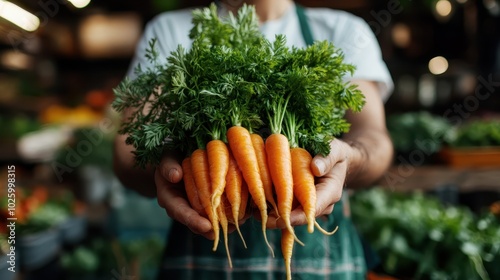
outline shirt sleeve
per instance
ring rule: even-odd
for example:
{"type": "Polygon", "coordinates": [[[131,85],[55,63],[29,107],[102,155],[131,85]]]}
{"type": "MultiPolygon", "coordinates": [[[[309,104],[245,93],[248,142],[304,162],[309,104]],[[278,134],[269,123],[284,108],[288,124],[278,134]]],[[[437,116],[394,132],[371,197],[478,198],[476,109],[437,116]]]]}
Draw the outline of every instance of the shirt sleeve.
{"type": "Polygon", "coordinates": [[[146,51],[148,48],[150,40],[155,37],[153,30],[152,24],[150,21],[146,26],[140,39],[138,43],[133,57],[128,69],[126,76],[131,79],[135,79],[137,76],[135,72],[136,67],[139,65],[144,69],[146,69],[152,66],[151,62],[146,58],[146,51]]]}
{"type": "Polygon", "coordinates": [[[386,64],[383,60],[380,46],[374,34],[368,24],[361,18],[351,15],[345,21],[343,32],[338,33],[339,37],[336,45],[343,50],[345,57],[345,62],[357,66],[354,75],[348,79],[360,79],[374,81],[378,84],[383,100],[387,100],[393,90],[394,86],[392,78],[386,64]]]}

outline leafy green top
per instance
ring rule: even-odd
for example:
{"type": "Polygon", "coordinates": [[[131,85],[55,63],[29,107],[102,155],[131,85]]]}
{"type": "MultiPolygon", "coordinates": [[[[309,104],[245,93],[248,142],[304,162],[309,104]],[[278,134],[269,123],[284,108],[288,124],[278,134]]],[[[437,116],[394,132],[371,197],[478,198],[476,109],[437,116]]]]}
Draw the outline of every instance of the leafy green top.
{"type": "Polygon", "coordinates": [[[343,117],[346,109],[358,111],[364,106],[364,97],[356,87],[343,81],[345,75],[354,73],[354,66],[344,63],[343,53],[327,41],[318,42],[307,48],[287,48],[285,35],[277,35],[272,43],[260,33],[254,6],[244,5],[234,17],[231,13],[226,19],[218,16],[216,7],[213,3],[209,8],[198,9],[193,12],[193,27],[189,34],[193,42],[191,49],[187,50],[180,46],[170,55],[164,64],[158,62],[158,54],[155,48],[156,40],[151,40],[146,56],[154,66],[148,69],[137,66],[135,80],[125,79],[115,90],[116,98],[112,106],[120,112],[130,108],[135,109],[130,118],[123,123],[120,133],[128,134],[127,143],[135,147],[136,162],[141,166],[158,163],[165,150],[180,150],[187,153],[196,148],[202,148],[208,140],[215,138],[224,140],[225,132],[230,125],[242,125],[252,130],[270,127],[269,119],[259,117],[273,115],[279,100],[287,100],[284,110],[293,112],[300,121],[300,130],[295,132],[301,145],[314,154],[329,154],[329,143],[334,137],[349,130],[349,125],[343,117]]]}

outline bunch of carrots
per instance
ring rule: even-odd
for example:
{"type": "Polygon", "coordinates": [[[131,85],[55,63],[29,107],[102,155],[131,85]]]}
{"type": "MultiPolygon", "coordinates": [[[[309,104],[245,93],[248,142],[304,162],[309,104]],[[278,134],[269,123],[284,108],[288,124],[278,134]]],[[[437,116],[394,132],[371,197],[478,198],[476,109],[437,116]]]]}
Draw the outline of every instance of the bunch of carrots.
{"type": "MultiPolygon", "coordinates": [[[[246,128],[240,125],[235,125],[228,128],[226,136],[227,142],[217,139],[210,140],[204,148],[198,148],[188,157],[183,160],[184,181],[187,197],[192,207],[201,215],[207,217],[211,222],[215,233],[215,237],[213,250],[216,250],[219,239],[219,223],[222,229],[230,267],[232,265],[227,243],[228,222],[234,224],[246,249],[245,240],[239,228],[239,223],[245,216],[249,198],[253,200],[260,212],[264,239],[274,257],[274,252],[266,237],[266,226],[268,218],[268,204],[284,221],[287,228],[282,230],[282,238],[281,245],[288,275],[291,275],[290,266],[294,242],[304,245],[296,236],[290,222],[290,217],[295,198],[306,213],[308,230],[311,234],[316,226],[324,234],[330,235],[334,234],[336,229],[328,233],[317,224],[315,215],[316,197],[315,179],[311,169],[312,155],[305,149],[297,146],[294,140],[288,140],[293,136],[292,127],[289,131],[288,137],[276,128],[271,129],[272,133],[264,139],[260,134],[252,133],[246,128]]],[[[287,119],[290,126],[295,124],[295,119],[293,115],[289,115],[287,119]]],[[[277,119],[284,117],[286,113],[278,111],[277,119]]]]}
{"type": "Polygon", "coordinates": [[[294,243],[304,244],[298,239],[290,222],[290,212],[298,205],[302,206],[307,218],[307,228],[310,233],[316,228],[325,234],[334,234],[321,228],[315,219],[316,191],[311,165],[313,155],[330,153],[330,141],[341,133],[348,131],[349,125],[343,117],[345,110],[360,111],[364,104],[364,98],[357,88],[344,81],[344,76],[354,71],[354,67],[343,62],[343,53],[329,42],[318,42],[304,49],[286,47],[286,36],[278,35],[273,43],[261,36],[254,7],[245,5],[239,11],[237,16],[230,15],[225,20],[218,17],[216,5],[193,11],[193,27],[190,34],[193,43],[189,51],[181,46],[167,58],[167,63],[159,63],[156,41],[152,40],[147,51],[152,67],[136,69],[137,77],[133,80],[125,79],[115,90],[114,108],[119,111],[135,108],[131,117],[123,123],[120,132],[128,135],[127,143],[134,146],[136,162],[140,166],[159,163],[163,154],[169,151],[181,151],[186,154],[182,164],[186,194],[193,209],[210,220],[215,234],[213,249],[217,249],[222,229],[230,266],[231,260],[227,245],[228,224],[234,224],[245,246],[245,240],[238,226],[247,213],[248,206],[252,201],[259,210],[265,242],[274,255],[266,235],[266,226],[270,208],[285,222],[286,228],[282,230],[282,250],[289,278],[292,252],[294,243]]]}

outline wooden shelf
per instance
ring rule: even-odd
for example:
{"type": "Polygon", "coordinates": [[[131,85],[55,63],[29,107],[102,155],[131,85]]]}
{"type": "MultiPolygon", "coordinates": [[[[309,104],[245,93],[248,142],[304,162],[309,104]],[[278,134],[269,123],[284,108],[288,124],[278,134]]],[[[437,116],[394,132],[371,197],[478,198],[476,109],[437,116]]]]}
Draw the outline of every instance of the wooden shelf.
{"type": "Polygon", "coordinates": [[[432,165],[416,167],[410,166],[398,165],[391,168],[378,183],[381,186],[396,191],[412,191],[416,190],[431,191],[444,186],[451,185],[457,187],[460,192],[481,191],[496,191],[500,192],[500,168],[496,167],[460,168],[454,168],[444,165],[432,165]]]}

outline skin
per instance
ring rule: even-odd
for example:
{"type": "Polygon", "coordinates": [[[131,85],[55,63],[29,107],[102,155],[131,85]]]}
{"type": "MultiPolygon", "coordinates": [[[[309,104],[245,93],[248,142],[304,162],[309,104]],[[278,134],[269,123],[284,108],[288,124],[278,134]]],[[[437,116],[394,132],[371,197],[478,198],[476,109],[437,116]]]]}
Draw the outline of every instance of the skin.
{"type": "MultiPolygon", "coordinates": [[[[393,155],[393,147],[385,123],[384,105],[380,97],[379,89],[374,82],[363,80],[352,80],[365,95],[366,104],[361,112],[357,113],[348,112],[346,116],[351,125],[350,132],[344,135],[342,139],[336,139],[331,142],[331,152],[327,157],[315,156],[311,167],[318,179],[316,184],[317,194],[316,217],[331,214],[335,204],[340,200],[344,186],[354,189],[368,186],[382,176],[390,165],[393,155]]],[[[178,156],[171,154],[165,155],[158,167],[149,167],[144,170],[134,167],[133,147],[125,144],[126,135],[117,135],[115,139],[114,154],[114,169],[117,176],[126,187],[133,189],[144,196],[157,198],[159,205],[165,209],[168,216],[187,226],[191,231],[212,240],[214,238],[211,224],[208,219],[199,215],[195,210],[191,208],[183,190],[181,160],[178,156]]],[[[256,0],[245,2],[255,5],[259,18],[263,21],[277,19],[284,13],[292,2],[288,0],[256,0]]],[[[291,225],[295,226],[308,224],[303,209],[297,208],[291,212],[291,225]]],[[[285,228],[283,221],[277,218],[268,218],[267,228],[285,228]]],[[[226,0],[228,9],[237,11],[238,5],[232,6],[228,4],[242,3],[242,0],[226,0]]],[[[124,113],[124,118],[130,115],[130,111],[124,113]]],[[[230,230],[234,230],[234,225],[230,230]]]]}

